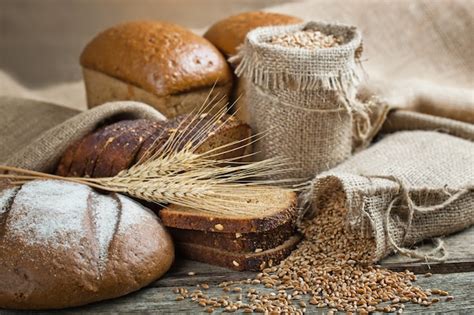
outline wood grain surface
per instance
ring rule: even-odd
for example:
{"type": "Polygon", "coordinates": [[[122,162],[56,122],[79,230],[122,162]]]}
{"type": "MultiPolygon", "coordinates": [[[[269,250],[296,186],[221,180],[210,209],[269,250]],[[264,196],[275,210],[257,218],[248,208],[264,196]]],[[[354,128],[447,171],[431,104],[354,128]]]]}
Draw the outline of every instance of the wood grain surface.
{"type": "MultiPolygon", "coordinates": [[[[408,269],[416,273],[427,273],[425,272],[439,273],[474,272],[474,226],[461,232],[448,236],[444,238],[445,246],[448,252],[448,259],[442,263],[433,263],[425,262],[399,255],[393,255],[388,257],[381,262],[381,265],[393,270],[403,270],[408,269]]],[[[417,246],[422,250],[426,250],[430,249],[432,245],[430,242],[425,242],[427,243],[417,246]]]]}
{"type": "MultiPolygon", "coordinates": [[[[174,300],[176,296],[171,290],[176,287],[183,287],[193,291],[199,283],[208,283],[211,288],[207,291],[209,295],[221,296],[223,292],[216,285],[222,281],[237,280],[251,278],[256,274],[252,272],[238,272],[201,263],[184,260],[178,260],[172,270],[163,278],[153,283],[144,289],[121,298],[92,304],[82,307],[57,311],[33,312],[0,310],[0,314],[5,315],[38,314],[112,314],[137,312],[141,314],[180,314],[203,313],[204,309],[188,300],[178,302],[174,300]],[[191,271],[195,272],[194,277],[187,274],[191,271]]],[[[407,303],[404,314],[446,314],[450,313],[457,314],[474,314],[474,272],[456,272],[447,274],[434,274],[430,278],[420,274],[415,284],[427,288],[438,288],[446,290],[456,298],[452,301],[437,303],[428,307],[407,303]]],[[[320,309],[310,306],[306,309],[308,314],[325,314],[328,309],[320,309]]]]}

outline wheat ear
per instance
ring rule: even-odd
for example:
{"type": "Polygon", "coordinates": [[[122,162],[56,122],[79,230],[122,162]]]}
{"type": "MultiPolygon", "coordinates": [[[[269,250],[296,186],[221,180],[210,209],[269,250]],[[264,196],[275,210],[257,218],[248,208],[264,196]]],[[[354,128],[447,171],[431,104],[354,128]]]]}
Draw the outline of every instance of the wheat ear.
{"type": "Polygon", "coordinates": [[[101,178],[88,178],[64,177],[7,166],[0,166],[0,170],[9,174],[0,174],[0,179],[8,179],[11,184],[18,185],[37,179],[56,179],[83,184],[106,191],[122,193],[144,200],[160,204],[170,203],[182,206],[188,211],[198,210],[215,215],[250,215],[274,206],[275,198],[261,198],[265,195],[280,196],[286,201],[288,192],[302,189],[305,185],[298,185],[299,180],[269,180],[268,177],[283,174],[291,170],[287,161],[272,159],[255,162],[237,162],[233,159],[217,161],[212,159],[215,155],[237,149],[266,135],[258,135],[221,146],[197,155],[196,150],[205,140],[205,135],[219,128],[225,125],[232,117],[224,118],[226,114],[225,107],[215,111],[216,102],[214,98],[206,101],[201,107],[192,112],[188,118],[183,120],[178,127],[179,132],[172,133],[161,147],[152,149],[136,164],[113,177],[101,178]],[[196,123],[205,116],[210,119],[202,125],[196,123]],[[207,111],[216,113],[208,117],[207,111]],[[282,185],[287,188],[277,187],[273,184],[282,185]]]}

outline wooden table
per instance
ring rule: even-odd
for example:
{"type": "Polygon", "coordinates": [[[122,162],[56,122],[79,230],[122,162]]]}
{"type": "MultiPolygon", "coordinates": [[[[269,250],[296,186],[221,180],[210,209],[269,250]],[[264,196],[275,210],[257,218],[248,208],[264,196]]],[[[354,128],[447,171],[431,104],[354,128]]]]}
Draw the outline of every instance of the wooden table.
{"type": "MultiPolygon", "coordinates": [[[[208,291],[209,295],[218,296],[224,294],[216,285],[222,281],[248,279],[256,274],[252,272],[238,272],[201,263],[178,259],[171,271],[163,278],[153,283],[144,289],[121,298],[97,303],[81,307],[61,311],[35,312],[4,311],[0,310],[0,314],[82,314],[86,313],[93,314],[100,313],[104,314],[137,312],[141,314],[147,313],[174,314],[187,314],[203,312],[204,309],[188,300],[179,302],[175,301],[176,296],[171,290],[176,287],[184,287],[191,291],[195,289],[197,284],[208,283],[211,287],[208,291]],[[187,274],[191,271],[195,272],[194,277],[187,274]]],[[[450,257],[444,264],[437,263],[429,264],[413,261],[404,257],[390,256],[381,263],[388,268],[396,270],[410,269],[416,273],[420,273],[416,284],[424,288],[439,288],[447,291],[456,298],[452,301],[436,303],[428,308],[410,303],[406,304],[405,313],[414,314],[449,314],[474,314],[474,226],[470,229],[446,238],[446,245],[449,249],[450,257]],[[429,272],[434,274],[430,277],[426,277],[422,274],[429,272]]],[[[307,310],[308,314],[325,314],[327,310],[309,306],[307,310]]]]}

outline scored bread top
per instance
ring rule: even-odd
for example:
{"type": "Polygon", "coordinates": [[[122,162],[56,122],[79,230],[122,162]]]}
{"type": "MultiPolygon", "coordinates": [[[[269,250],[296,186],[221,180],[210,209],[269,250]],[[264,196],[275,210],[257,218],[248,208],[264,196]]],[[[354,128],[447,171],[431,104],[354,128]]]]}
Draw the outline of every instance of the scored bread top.
{"type": "Polygon", "coordinates": [[[158,96],[165,96],[199,89],[212,87],[214,84],[223,85],[231,81],[231,73],[226,61],[219,51],[207,40],[178,25],[164,22],[150,21],[134,21],[112,27],[98,34],[84,49],[80,58],[81,65],[86,68],[98,71],[141,88],[158,96]]]}
{"type": "Polygon", "coordinates": [[[247,12],[229,17],[219,21],[211,26],[204,35],[205,37],[227,56],[235,55],[237,51],[238,46],[243,43],[248,32],[258,27],[276,25],[281,25],[296,24],[304,21],[299,18],[282,14],[266,12],[247,12]]]}
{"type": "Polygon", "coordinates": [[[247,201],[249,205],[249,211],[248,215],[236,214],[211,214],[196,209],[192,209],[172,204],[160,210],[159,215],[164,225],[168,227],[222,233],[259,233],[273,229],[292,220],[295,220],[297,216],[297,196],[295,192],[281,188],[273,187],[267,193],[263,192],[257,197],[247,201]],[[252,204],[260,204],[265,203],[265,206],[259,207],[252,207],[252,204]]]}
{"type": "Polygon", "coordinates": [[[0,192],[0,307],[19,309],[47,309],[71,307],[120,296],[136,290],[157,279],[169,269],[174,259],[174,247],[170,236],[154,213],[127,197],[113,193],[107,194],[96,191],[85,185],[55,180],[35,180],[18,187],[6,189],[0,192]]]}

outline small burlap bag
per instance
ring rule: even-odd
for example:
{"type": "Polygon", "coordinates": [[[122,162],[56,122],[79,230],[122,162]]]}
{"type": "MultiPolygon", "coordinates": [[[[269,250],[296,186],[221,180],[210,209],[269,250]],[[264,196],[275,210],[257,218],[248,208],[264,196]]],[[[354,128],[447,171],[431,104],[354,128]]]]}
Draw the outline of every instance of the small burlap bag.
{"type": "Polygon", "coordinates": [[[250,123],[254,132],[268,134],[264,139],[256,143],[256,151],[260,154],[259,158],[281,157],[286,159],[297,169],[287,176],[306,179],[309,175],[322,172],[338,164],[350,156],[352,148],[353,125],[352,121],[354,113],[363,113],[361,102],[355,102],[356,88],[359,81],[357,59],[361,49],[361,34],[355,27],[311,22],[303,24],[298,25],[258,28],[248,33],[246,40],[239,53],[232,61],[238,63],[236,74],[245,78],[246,84],[246,98],[251,116],[250,123]],[[332,48],[312,50],[308,49],[285,47],[268,42],[274,35],[290,34],[296,31],[309,29],[344,38],[344,44],[332,48]]]}
{"type": "Polygon", "coordinates": [[[102,125],[125,119],[141,119],[164,120],[164,116],[150,106],[137,102],[125,101],[108,103],[90,110],[80,112],[52,104],[27,99],[8,97],[0,97],[0,125],[2,129],[0,133],[0,163],[7,165],[45,172],[53,172],[61,156],[68,146],[102,125]]]}
{"type": "Polygon", "coordinates": [[[340,189],[345,193],[345,202],[348,209],[348,224],[357,231],[372,233],[375,239],[376,246],[373,253],[373,260],[377,261],[394,251],[413,257],[438,261],[444,261],[446,254],[443,243],[437,238],[435,248],[426,254],[407,248],[422,240],[447,235],[466,228],[474,224],[474,140],[474,126],[444,118],[409,112],[396,112],[390,115],[383,130],[392,132],[369,148],[355,155],[337,167],[314,178],[311,194],[312,212],[324,211],[323,199],[340,189]],[[400,131],[396,128],[404,128],[402,120],[410,120],[410,129],[425,129],[421,130],[400,131]],[[453,136],[447,133],[462,135],[464,138],[453,136]]]}

